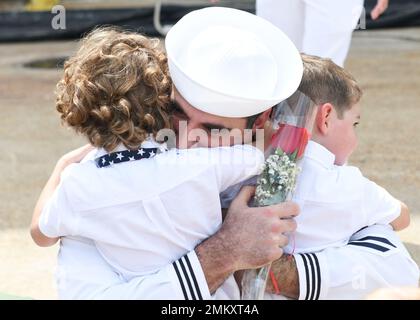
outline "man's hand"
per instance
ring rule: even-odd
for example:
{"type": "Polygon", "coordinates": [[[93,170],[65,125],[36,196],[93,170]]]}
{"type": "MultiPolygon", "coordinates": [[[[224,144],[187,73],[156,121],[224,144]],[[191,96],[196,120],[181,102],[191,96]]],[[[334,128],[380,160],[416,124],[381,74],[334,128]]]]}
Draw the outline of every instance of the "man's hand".
{"type": "Polygon", "coordinates": [[[371,16],[373,20],[374,20],[378,19],[380,15],[381,15],[385,12],[388,7],[389,3],[389,0],[378,0],[376,5],[372,11],[371,12],[371,16]]]}
{"type": "Polygon", "coordinates": [[[289,232],[296,230],[296,222],[292,219],[283,219],[297,215],[299,210],[298,206],[292,202],[288,202],[266,207],[249,207],[248,202],[255,192],[255,187],[244,187],[232,203],[230,207],[225,221],[221,228],[220,233],[223,237],[226,246],[230,248],[230,255],[234,261],[234,269],[237,270],[258,268],[271,262],[281,257],[283,253],[282,247],[286,246],[288,242],[288,238],[282,233],[289,232]]]}
{"type": "Polygon", "coordinates": [[[239,270],[257,268],[269,263],[281,257],[283,253],[282,247],[286,245],[289,240],[282,233],[295,231],[297,223],[292,219],[280,219],[296,216],[299,210],[297,205],[290,202],[272,206],[255,208],[248,207],[248,203],[255,191],[255,187],[244,187],[232,203],[228,211],[227,216],[221,228],[216,234],[197,246],[195,250],[205,275],[210,292],[214,292],[225,280],[232,273],[239,270]]]}

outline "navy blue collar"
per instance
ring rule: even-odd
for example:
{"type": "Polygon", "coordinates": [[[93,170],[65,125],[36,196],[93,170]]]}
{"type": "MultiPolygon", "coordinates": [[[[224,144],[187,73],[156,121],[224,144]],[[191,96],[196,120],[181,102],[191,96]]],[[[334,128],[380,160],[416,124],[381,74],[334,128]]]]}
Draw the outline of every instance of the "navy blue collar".
{"type": "Polygon", "coordinates": [[[101,168],[109,166],[114,164],[138,160],[150,158],[154,157],[156,154],[162,152],[157,148],[141,148],[136,150],[127,150],[119,151],[103,155],[95,159],[97,167],[101,168]]]}

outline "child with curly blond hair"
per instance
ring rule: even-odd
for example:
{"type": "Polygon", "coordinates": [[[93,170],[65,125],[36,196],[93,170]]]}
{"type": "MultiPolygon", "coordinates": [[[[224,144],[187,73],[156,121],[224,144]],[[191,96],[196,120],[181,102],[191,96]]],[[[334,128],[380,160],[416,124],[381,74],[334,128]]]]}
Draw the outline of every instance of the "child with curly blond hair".
{"type": "MultiPolygon", "coordinates": [[[[187,273],[185,267],[199,263],[193,251],[196,245],[213,234],[220,228],[222,221],[219,193],[231,186],[257,174],[264,160],[263,154],[252,146],[244,145],[217,148],[175,149],[167,150],[165,143],[159,143],[156,138],[160,130],[171,128],[170,104],[173,85],[169,77],[166,57],[157,40],[135,33],[101,27],[84,38],[77,53],[65,63],[63,79],[57,85],[57,108],[63,122],[88,139],[92,147],[87,147],[59,161],[35,208],[31,231],[34,241],[41,246],[54,245],[61,236],[63,241],[68,237],[93,240],[98,250],[103,257],[122,278],[128,279],[153,273],[174,261],[174,269],[167,270],[183,285],[186,279],[190,282],[203,275],[194,275],[192,268],[187,273]],[[74,163],[81,154],[87,154],[80,163],[74,163]]],[[[196,290],[176,298],[200,297],[201,293],[196,290]]]]}
{"type": "Polygon", "coordinates": [[[145,140],[150,133],[156,134],[158,130],[170,127],[167,109],[169,103],[172,86],[167,67],[167,59],[165,53],[159,49],[159,39],[151,39],[139,34],[124,32],[106,28],[96,30],[82,40],[81,47],[76,55],[70,58],[64,66],[64,76],[57,86],[57,109],[61,115],[61,119],[78,132],[86,136],[92,145],[110,151],[114,150],[120,142],[127,148],[135,149],[145,140]]]}

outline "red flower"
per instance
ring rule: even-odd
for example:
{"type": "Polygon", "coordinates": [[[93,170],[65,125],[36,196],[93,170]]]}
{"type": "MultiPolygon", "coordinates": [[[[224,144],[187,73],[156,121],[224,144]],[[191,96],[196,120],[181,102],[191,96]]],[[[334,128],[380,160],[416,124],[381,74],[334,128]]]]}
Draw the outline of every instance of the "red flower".
{"type": "Polygon", "coordinates": [[[284,153],[291,155],[295,154],[295,159],[299,159],[303,154],[310,137],[310,135],[306,128],[298,127],[286,124],[281,124],[279,128],[272,137],[271,142],[271,146],[276,149],[280,148],[284,153]]]}

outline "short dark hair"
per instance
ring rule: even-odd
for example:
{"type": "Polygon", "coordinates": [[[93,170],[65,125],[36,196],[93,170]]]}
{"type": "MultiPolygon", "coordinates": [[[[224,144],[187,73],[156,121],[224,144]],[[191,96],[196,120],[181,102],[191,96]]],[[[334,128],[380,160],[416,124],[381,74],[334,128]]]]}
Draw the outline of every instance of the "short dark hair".
{"type": "Polygon", "coordinates": [[[262,113],[262,112],[257,114],[246,118],[247,122],[246,123],[246,129],[252,129],[253,126],[256,120],[262,113]]]}

